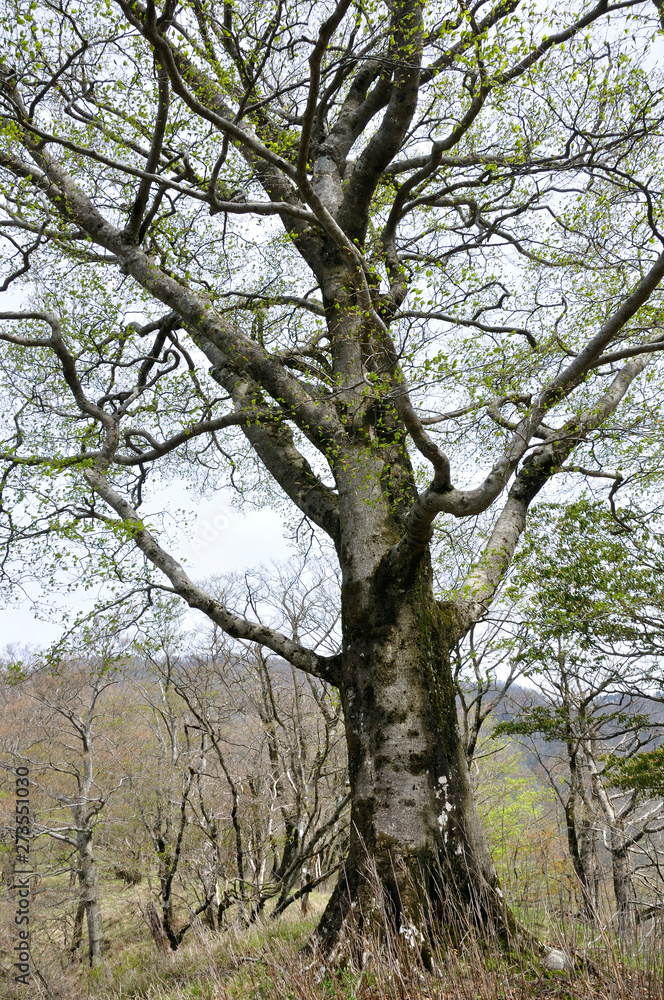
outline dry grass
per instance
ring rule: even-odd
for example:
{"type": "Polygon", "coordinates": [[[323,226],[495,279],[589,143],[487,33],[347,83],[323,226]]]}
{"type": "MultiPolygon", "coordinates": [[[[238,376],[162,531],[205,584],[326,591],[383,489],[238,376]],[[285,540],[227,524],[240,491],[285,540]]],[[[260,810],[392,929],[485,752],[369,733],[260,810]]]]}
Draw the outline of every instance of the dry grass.
{"type": "Polygon", "coordinates": [[[35,981],[30,989],[15,988],[9,979],[0,980],[0,1000],[143,1000],[387,1000],[530,1000],[535,997],[557,1000],[664,1000],[662,936],[652,928],[625,949],[606,933],[586,943],[575,927],[568,927],[574,938],[566,938],[549,923],[550,944],[580,951],[591,957],[600,974],[580,963],[574,973],[547,972],[532,954],[509,955],[469,931],[455,947],[442,938],[434,949],[433,970],[426,970],[418,952],[409,948],[401,936],[393,935],[365,951],[362,967],[349,961],[341,968],[331,968],[302,949],[323,909],[325,896],[315,895],[310,913],[305,919],[294,906],[277,922],[267,920],[251,928],[215,934],[199,927],[174,955],[159,955],[147,933],[137,936],[135,921],[116,926],[103,968],[91,972],[85,966],[67,967],[55,950],[46,948],[37,956],[35,981]]]}

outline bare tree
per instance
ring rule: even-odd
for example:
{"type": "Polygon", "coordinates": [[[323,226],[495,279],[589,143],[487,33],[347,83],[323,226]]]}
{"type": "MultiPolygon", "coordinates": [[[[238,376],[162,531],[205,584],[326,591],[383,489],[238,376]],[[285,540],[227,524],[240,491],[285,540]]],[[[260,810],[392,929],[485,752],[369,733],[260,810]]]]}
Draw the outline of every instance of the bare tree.
{"type": "Polygon", "coordinates": [[[477,753],[480,734],[488,718],[498,710],[511,688],[518,680],[524,669],[519,655],[521,651],[520,634],[523,630],[519,623],[514,623],[511,610],[496,617],[486,618],[470,629],[463,642],[458,644],[453,654],[452,665],[461,725],[461,734],[468,764],[471,765],[477,753]]]}
{"type": "MultiPolygon", "coordinates": [[[[342,723],[338,701],[318,683],[293,674],[283,662],[269,662],[254,648],[241,657],[227,653],[204,665],[201,654],[181,672],[177,685],[202,731],[208,736],[210,750],[226,780],[232,803],[231,814],[235,845],[235,889],[224,892],[218,914],[236,901],[251,921],[263,913],[267,901],[276,900],[270,914],[278,917],[289,904],[304,896],[338,869],[346,824],[342,821],[350,798],[345,781],[344,755],[341,751],[342,723]],[[220,688],[234,708],[235,721],[231,723],[219,704],[220,688]],[[237,712],[242,713],[242,725],[237,722],[237,712]],[[212,702],[210,689],[217,691],[212,702]]],[[[220,817],[212,815],[201,794],[199,807],[201,828],[218,845],[220,817]]]]}
{"type": "MultiPolygon", "coordinates": [[[[151,846],[156,865],[160,913],[151,905],[149,912],[150,925],[157,946],[161,948],[165,940],[170,950],[176,951],[197,915],[207,910],[215,890],[207,886],[207,895],[199,905],[189,909],[190,917],[181,921],[175,906],[182,871],[189,852],[188,835],[191,827],[190,800],[195,791],[197,775],[205,768],[206,744],[192,728],[192,720],[186,705],[178,695],[172,682],[172,660],[168,658],[163,676],[146,675],[135,679],[132,688],[137,697],[136,709],[142,723],[134,723],[125,741],[123,755],[128,763],[126,776],[135,808],[151,846]]],[[[133,667],[145,675],[145,665],[139,662],[133,667]]]]}
{"type": "Polygon", "coordinates": [[[612,772],[606,763],[607,758],[624,762],[643,752],[662,736],[661,724],[644,715],[625,692],[620,664],[611,670],[584,672],[568,667],[562,650],[556,667],[542,672],[540,692],[543,697],[518,706],[515,720],[499,722],[494,735],[520,735],[530,752],[534,753],[560,803],[564,814],[568,848],[581,893],[581,913],[586,920],[597,921],[601,912],[599,855],[603,847],[608,852],[618,929],[623,936],[634,928],[639,905],[634,876],[635,851],[643,841],[664,830],[664,801],[659,797],[643,800],[639,787],[616,787],[612,782],[612,772]]]}
{"type": "Polygon", "coordinates": [[[98,867],[94,847],[95,833],[103,808],[122,785],[105,724],[118,708],[109,697],[118,677],[107,661],[65,660],[58,663],[34,668],[16,684],[14,696],[4,704],[6,733],[19,732],[19,738],[5,742],[2,750],[3,766],[29,765],[32,784],[50,804],[34,820],[34,835],[47,837],[74,850],[77,862],[72,874],[81,887],[69,950],[72,957],[77,955],[82,944],[84,919],[87,925],[88,955],[91,966],[101,961],[104,947],[98,867]]]}
{"type": "MultiPolygon", "coordinates": [[[[341,707],[337,694],[320,680],[306,675],[254,644],[233,642],[218,628],[183,636],[177,645],[157,626],[150,657],[161,678],[179,694],[189,711],[188,731],[202,734],[205,751],[196,770],[196,790],[189,798],[190,808],[214,855],[201,882],[223,878],[224,890],[215,892],[215,924],[220,924],[226,910],[237,903],[240,921],[256,919],[272,899],[271,916],[278,917],[295,899],[305,900],[312,888],[328,879],[339,868],[341,844],[347,841],[346,808],[349,802],[341,707]],[[234,863],[229,866],[223,842],[229,819],[233,830],[234,863]],[[218,780],[227,786],[227,797],[219,800],[218,780]]],[[[306,636],[315,649],[332,640],[337,618],[324,575],[275,568],[271,573],[259,572],[247,576],[253,613],[259,622],[287,618],[295,635],[306,636]]],[[[235,581],[218,580],[213,586],[229,600],[235,581]]]]}

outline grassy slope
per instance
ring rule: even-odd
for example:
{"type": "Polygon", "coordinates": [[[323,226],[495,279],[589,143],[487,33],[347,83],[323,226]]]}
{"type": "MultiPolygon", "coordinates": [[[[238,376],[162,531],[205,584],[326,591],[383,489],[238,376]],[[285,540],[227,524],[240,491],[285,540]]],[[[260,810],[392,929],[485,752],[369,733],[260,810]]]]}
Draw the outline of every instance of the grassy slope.
{"type": "MultiPolygon", "coordinates": [[[[349,966],[341,970],[326,970],[320,961],[302,951],[327,899],[323,894],[313,894],[311,909],[306,917],[294,906],[277,922],[267,921],[246,930],[229,929],[220,935],[196,928],[175,955],[159,955],[138,909],[139,897],[136,889],[117,892],[105,911],[109,945],[102,969],[91,971],[82,964],[63,967],[62,955],[42,942],[35,964],[40,975],[29,990],[14,987],[7,975],[0,982],[0,999],[9,1000],[43,997],[52,1000],[182,1000],[358,1000],[443,1000],[522,1000],[539,997],[561,1000],[574,997],[585,1000],[638,1000],[642,997],[664,1000],[661,969],[656,950],[639,948],[617,961],[611,940],[600,941],[593,951],[608,974],[598,978],[582,970],[574,975],[543,971],[527,958],[507,957],[487,948],[481,949],[470,937],[459,947],[440,950],[435,973],[428,973],[400,939],[388,941],[388,957],[375,962],[369,955],[364,971],[349,966]],[[134,902],[129,906],[128,893],[134,893],[134,902]]],[[[7,938],[2,940],[2,963],[6,972],[7,938]]]]}

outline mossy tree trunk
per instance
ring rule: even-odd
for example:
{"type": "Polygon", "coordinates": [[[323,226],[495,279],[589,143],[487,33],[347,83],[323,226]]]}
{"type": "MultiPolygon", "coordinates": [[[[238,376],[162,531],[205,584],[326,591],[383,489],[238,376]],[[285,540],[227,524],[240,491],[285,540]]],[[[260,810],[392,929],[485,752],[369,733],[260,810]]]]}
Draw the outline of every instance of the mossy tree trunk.
{"type": "Polygon", "coordinates": [[[623,938],[633,932],[636,926],[636,893],[634,884],[632,867],[628,850],[624,845],[625,838],[622,831],[612,831],[611,857],[613,886],[617,913],[617,924],[619,933],[623,938]]]}
{"type": "Polygon", "coordinates": [[[595,826],[591,818],[585,815],[583,803],[579,803],[579,797],[574,789],[564,806],[568,848],[580,891],[580,913],[583,919],[593,923],[597,921],[598,894],[595,826]]]}
{"type": "Polygon", "coordinates": [[[342,600],[343,647],[337,680],[343,703],[347,738],[351,800],[350,846],[347,862],[318,929],[318,940],[326,950],[333,950],[346,924],[370,933],[388,917],[395,932],[421,944],[428,928],[443,916],[492,924],[500,934],[510,923],[475,803],[458,721],[449,654],[471,620],[462,601],[439,602],[435,598],[428,545],[422,544],[403,561],[393,560],[394,539],[400,534],[400,507],[413,489],[412,469],[396,441],[377,436],[371,477],[360,475],[371,459],[366,448],[356,466],[346,459],[338,478],[352,483],[339,546],[343,573],[342,600]],[[371,544],[356,545],[358,533],[371,544]]]}
{"type": "Polygon", "coordinates": [[[588,922],[596,922],[598,910],[598,878],[596,845],[597,837],[595,826],[591,818],[584,816],[580,822],[578,859],[579,863],[578,868],[574,858],[574,867],[580,882],[582,898],[582,915],[588,922]]]}
{"type": "Polygon", "coordinates": [[[394,930],[421,941],[428,921],[444,916],[469,918],[504,929],[505,917],[496,875],[477,812],[458,726],[448,651],[455,631],[450,625],[450,611],[433,600],[428,564],[420,566],[410,588],[404,593],[398,588],[355,587],[345,601],[346,633],[341,686],[346,722],[352,802],[349,860],[319,927],[319,939],[329,948],[352,912],[355,929],[372,924],[374,915],[381,923],[385,913],[394,920],[394,930]]]}

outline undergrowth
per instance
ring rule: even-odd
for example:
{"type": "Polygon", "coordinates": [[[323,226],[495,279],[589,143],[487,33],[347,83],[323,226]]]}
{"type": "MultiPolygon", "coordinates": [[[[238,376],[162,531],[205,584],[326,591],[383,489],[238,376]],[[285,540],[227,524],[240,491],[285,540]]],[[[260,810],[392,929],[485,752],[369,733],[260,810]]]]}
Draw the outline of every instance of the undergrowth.
{"type": "Polygon", "coordinates": [[[547,971],[532,954],[509,954],[470,931],[452,947],[443,930],[434,945],[432,964],[426,969],[418,952],[397,935],[389,935],[372,949],[366,947],[361,958],[333,968],[304,948],[325,904],[325,896],[316,893],[306,918],[293,907],[277,921],[267,919],[243,930],[232,926],[216,934],[199,925],[177,952],[164,955],[157,951],[148,933],[137,935],[135,926],[116,927],[113,942],[100,969],[91,970],[82,964],[69,967],[58,953],[47,948],[34,957],[34,980],[29,988],[15,986],[8,975],[0,983],[1,1000],[199,1000],[453,1000],[530,1000],[535,997],[555,1000],[664,1000],[662,939],[658,928],[642,929],[628,945],[619,942],[606,930],[591,936],[571,924],[566,928],[549,923],[548,940],[553,946],[577,955],[576,968],[571,972],[547,971]]]}

